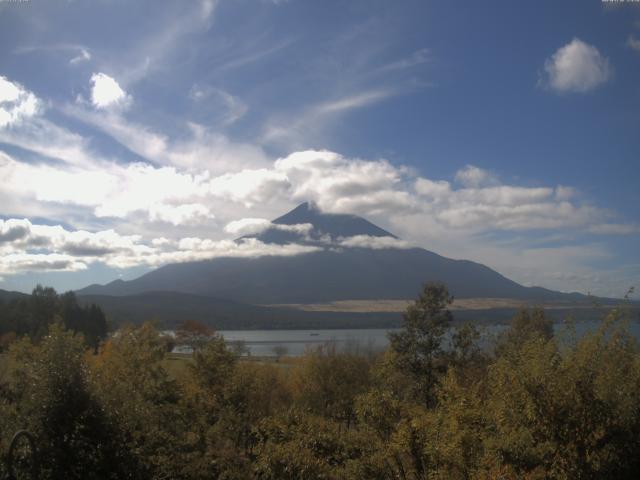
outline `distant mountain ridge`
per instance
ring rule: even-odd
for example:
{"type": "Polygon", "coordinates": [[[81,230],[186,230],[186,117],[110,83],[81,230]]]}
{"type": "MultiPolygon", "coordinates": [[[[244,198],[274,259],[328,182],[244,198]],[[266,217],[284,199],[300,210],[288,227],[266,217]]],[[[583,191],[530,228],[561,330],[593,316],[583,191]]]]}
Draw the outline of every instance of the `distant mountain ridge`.
{"type": "Polygon", "coordinates": [[[117,280],[106,285],[92,285],[76,292],[81,295],[127,296],[160,291],[177,292],[253,304],[309,303],[356,299],[414,299],[425,281],[443,281],[455,297],[474,298],[484,297],[566,302],[584,301],[586,297],[578,293],[568,294],[537,287],[524,287],[484,265],[466,260],[453,260],[421,248],[365,248],[359,247],[335,248],[326,242],[362,236],[398,240],[395,235],[358,216],[324,213],[312,204],[304,203],[273,221],[271,226],[257,234],[243,237],[257,239],[265,243],[279,244],[298,243],[325,245],[320,251],[292,256],[266,256],[255,258],[216,258],[209,260],[165,265],[136,279],[128,281],[117,280]]]}
{"type": "Polygon", "coordinates": [[[11,291],[1,290],[0,288],[0,301],[4,302],[8,302],[17,299],[25,298],[29,295],[24,293],[15,291],[11,291]]]}

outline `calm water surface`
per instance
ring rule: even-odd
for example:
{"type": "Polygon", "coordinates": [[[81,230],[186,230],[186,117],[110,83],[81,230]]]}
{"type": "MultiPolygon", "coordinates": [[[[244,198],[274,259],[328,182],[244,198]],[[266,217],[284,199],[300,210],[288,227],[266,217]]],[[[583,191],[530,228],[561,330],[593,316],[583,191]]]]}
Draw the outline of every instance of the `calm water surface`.
{"type": "MultiPolygon", "coordinates": [[[[255,356],[275,356],[277,350],[291,356],[298,356],[303,354],[306,349],[321,346],[325,344],[334,344],[338,350],[376,351],[385,349],[388,344],[387,333],[398,329],[321,329],[317,330],[223,330],[219,332],[228,343],[242,342],[249,353],[255,356]]],[[[481,343],[488,346],[491,341],[498,333],[507,327],[503,325],[480,326],[482,337],[481,343]]],[[[575,323],[575,331],[578,338],[588,332],[594,331],[601,323],[596,321],[575,323]]],[[[629,329],[636,339],[640,340],[640,324],[636,322],[629,322],[629,329]]],[[[556,332],[561,335],[565,328],[565,324],[559,323],[554,325],[556,332]]]]}

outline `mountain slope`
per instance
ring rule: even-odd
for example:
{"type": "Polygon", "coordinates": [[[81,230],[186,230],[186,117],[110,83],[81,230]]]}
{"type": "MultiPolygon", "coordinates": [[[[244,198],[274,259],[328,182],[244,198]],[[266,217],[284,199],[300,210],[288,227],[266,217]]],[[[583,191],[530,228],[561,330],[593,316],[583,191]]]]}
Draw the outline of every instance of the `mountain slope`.
{"type": "Polygon", "coordinates": [[[449,259],[420,248],[337,248],[326,242],[347,237],[361,236],[397,238],[388,232],[357,216],[324,214],[308,204],[302,204],[291,212],[273,221],[273,226],[254,237],[266,243],[314,243],[325,247],[321,251],[288,257],[268,256],[256,258],[217,258],[211,260],[167,265],[128,282],[118,280],[104,286],[93,285],[82,290],[78,294],[130,295],[153,291],[172,291],[219,298],[253,304],[322,302],[351,299],[414,299],[425,281],[439,281],[446,283],[452,294],[459,298],[493,297],[535,300],[571,301],[585,298],[578,294],[565,294],[544,289],[524,287],[483,265],[470,261],[449,259]],[[298,226],[311,223],[312,230],[281,229],[281,225],[298,226]]]}

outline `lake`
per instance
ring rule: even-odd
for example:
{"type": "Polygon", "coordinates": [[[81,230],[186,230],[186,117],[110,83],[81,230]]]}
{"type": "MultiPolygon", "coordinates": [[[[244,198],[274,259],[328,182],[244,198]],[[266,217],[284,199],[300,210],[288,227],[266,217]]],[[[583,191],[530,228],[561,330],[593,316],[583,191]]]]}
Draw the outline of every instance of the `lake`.
{"type": "MultiPolygon", "coordinates": [[[[307,348],[313,348],[332,342],[338,350],[346,350],[374,351],[386,349],[388,342],[387,333],[398,329],[319,329],[317,330],[222,330],[218,331],[228,343],[242,342],[249,353],[254,356],[276,356],[276,349],[282,348],[286,355],[293,356],[301,356],[307,348]]],[[[483,345],[489,345],[492,339],[500,332],[505,329],[506,325],[490,325],[480,327],[483,345]]],[[[580,337],[586,333],[595,330],[601,323],[596,321],[580,322],[575,324],[576,337],[580,337]]],[[[636,339],[640,340],[640,324],[636,322],[629,322],[629,329],[636,339]]],[[[555,323],[554,328],[559,335],[565,327],[565,323],[555,323]]]]}

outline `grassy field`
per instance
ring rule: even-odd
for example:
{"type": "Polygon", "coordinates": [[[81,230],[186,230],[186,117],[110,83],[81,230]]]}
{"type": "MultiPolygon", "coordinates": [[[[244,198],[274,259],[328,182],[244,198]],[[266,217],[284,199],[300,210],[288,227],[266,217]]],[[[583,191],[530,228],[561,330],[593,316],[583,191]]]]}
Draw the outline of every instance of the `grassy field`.
{"type": "MultiPolygon", "coordinates": [[[[413,300],[381,300],[346,300],[323,303],[299,304],[287,304],[267,305],[271,307],[283,307],[312,312],[337,312],[360,313],[385,313],[403,312],[413,300]]],[[[533,304],[531,301],[503,298],[465,298],[461,299],[455,299],[450,309],[459,311],[470,310],[515,309],[533,304]]],[[[568,308],[576,308],[577,304],[566,304],[548,303],[540,306],[547,309],[568,308]]],[[[589,304],[579,305],[586,308],[592,308],[589,304]]]]}

